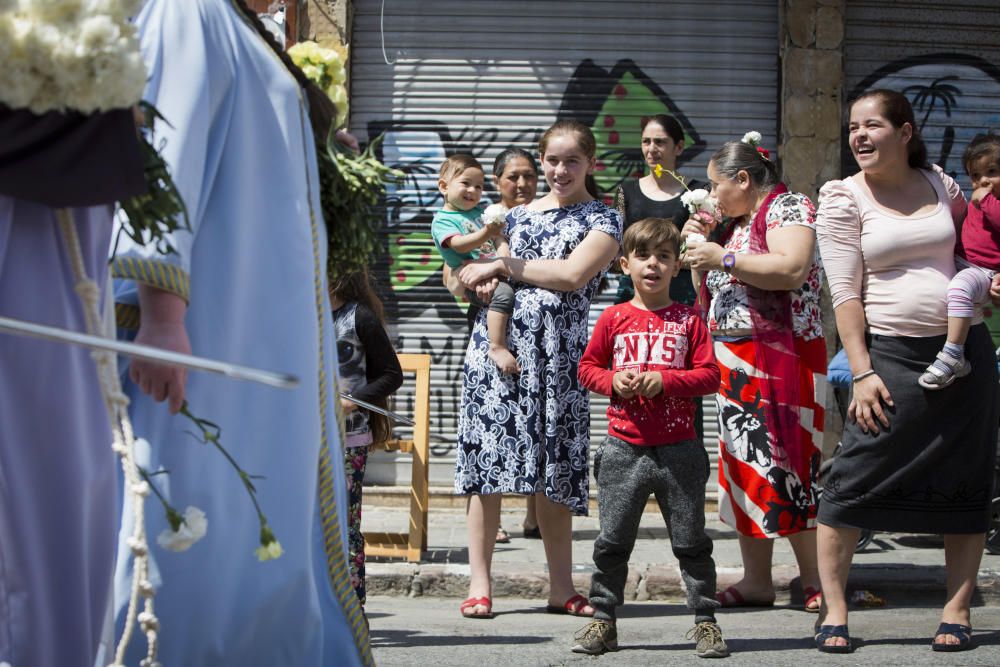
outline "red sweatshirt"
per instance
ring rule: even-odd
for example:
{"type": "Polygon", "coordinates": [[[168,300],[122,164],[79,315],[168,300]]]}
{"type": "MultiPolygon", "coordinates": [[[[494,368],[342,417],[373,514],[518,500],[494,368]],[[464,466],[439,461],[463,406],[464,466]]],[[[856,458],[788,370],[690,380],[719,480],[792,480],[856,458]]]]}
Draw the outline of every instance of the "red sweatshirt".
{"type": "Polygon", "coordinates": [[[955,254],[963,257],[976,266],[992,270],[1000,270],[1000,202],[992,193],[988,193],[980,202],[980,209],[970,204],[956,247],[955,254]]]}
{"type": "Polygon", "coordinates": [[[607,308],[600,316],[579,366],[578,377],[589,390],[612,397],[608,410],[609,434],[635,445],[652,446],[682,442],[697,437],[694,427],[695,397],[716,393],[720,385],[720,371],[715,359],[708,329],[692,307],[676,303],[658,311],[648,311],[626,303],[607,308]],[[624,399],[613,393],[613,375],[620,370],[659,371],[663,381],[663,391],[652,398],[639,397],[624,399]]]}

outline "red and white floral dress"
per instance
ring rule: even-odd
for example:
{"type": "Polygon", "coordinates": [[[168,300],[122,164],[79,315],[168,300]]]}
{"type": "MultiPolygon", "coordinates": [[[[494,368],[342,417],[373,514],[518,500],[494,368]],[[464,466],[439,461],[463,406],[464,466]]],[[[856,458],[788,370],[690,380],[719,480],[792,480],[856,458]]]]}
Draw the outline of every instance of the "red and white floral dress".
{"type": "MultiPolygon", "coordinates": [[[[715,352],[723,378],[717,398],[720,419],[719,518],[745,535],[762,538],[784,536],[815,527],[817,479],[823,437],[826,385],[826,354],[821,315],[820,299],[823,271],[818,250],[814,250],[813,264],[802,286],[790,292],[791,316],[798,377],[788,379],[798,383],[799,450],[808,453],[795,465],[786,454],[786,446],[768,421],[762,394],[754,339],[750,335],[752,322],[746,285],[725,271],[710,271],[705,278],[710,297],[709,328],[715,338],[715,352]]],[[[815,207],[805,195],[785,192],[772,201],[766,217],[767,230],[799,224],[815,231],[815,207]]],[[[724,248],[737,254],[750,254],[750,224],[735,229],[724,248]]]]}

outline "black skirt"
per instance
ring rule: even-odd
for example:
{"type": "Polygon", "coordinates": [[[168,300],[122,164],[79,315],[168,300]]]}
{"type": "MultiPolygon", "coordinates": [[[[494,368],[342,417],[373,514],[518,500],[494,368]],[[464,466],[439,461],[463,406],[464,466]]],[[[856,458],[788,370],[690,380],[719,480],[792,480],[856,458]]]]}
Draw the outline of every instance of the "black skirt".
{"type": "Polygon", "coordinates": [[[863,433],[856,423],[846,424],[840,450],[826,477],[817,519],[825,525],[885,531],[955,534],[983,533],[987,531],[996,459],[998,423],[998,374],[994,349],[985,324],[972,327],[964,351],[973,371],[944,390],[928,391],[918,385],[917,380],[945,343],[945,336],[920,338],[871,335],[868,342],[872,364],[890,392],[895,406],[888,409],[890,426],[876,435],[863,433]]]}

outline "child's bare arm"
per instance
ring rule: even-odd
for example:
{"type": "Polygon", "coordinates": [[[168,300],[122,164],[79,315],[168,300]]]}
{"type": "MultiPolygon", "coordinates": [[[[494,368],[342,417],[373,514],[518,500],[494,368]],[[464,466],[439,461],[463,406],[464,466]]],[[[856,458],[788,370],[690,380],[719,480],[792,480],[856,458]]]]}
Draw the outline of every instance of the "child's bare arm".
{"type": "Polygon", "coordinates": [[[509,245],[506,239],[502,236],[498,236],[494,238],[495,247],[496,245],[497,255],[504,257],[511,257],[509,245]]]}
{"type": "Polygon", "coordinates": [[[484,225],[483,227],[473,232],[466,234],[453,236],[448,239],[448,247],[459,253],[466,253],[478,248],[497,233],[498,229],[492,225],[484,225]]]}

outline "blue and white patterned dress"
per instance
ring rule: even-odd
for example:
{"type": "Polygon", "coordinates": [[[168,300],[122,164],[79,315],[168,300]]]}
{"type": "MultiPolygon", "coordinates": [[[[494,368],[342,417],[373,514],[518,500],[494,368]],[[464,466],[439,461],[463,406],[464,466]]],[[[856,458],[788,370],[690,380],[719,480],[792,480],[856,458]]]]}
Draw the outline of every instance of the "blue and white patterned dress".
{"type": "MultiPolygon", "coordinates": [[[[508,345],[522,369],[518,376],[504,376],[489,358],[485,308],[478,316],[467,352],[458,440],[455,488],[457,494],[544,493],[550,500],[567,505],[575,515],[588,514],[589,393],[578,382],[577,369],[588,339],[588,311],[603,271],[577,291],[561,292],[514,282],[516,300],[508,332],[508,345]]],[[[561,208],[532,212],[520,205],[509,212],[505,231],[513,258],[531,259],[565,259],[595,229],[621,242],[622,222],[617,211],[596,200],[561,208]]]]}

